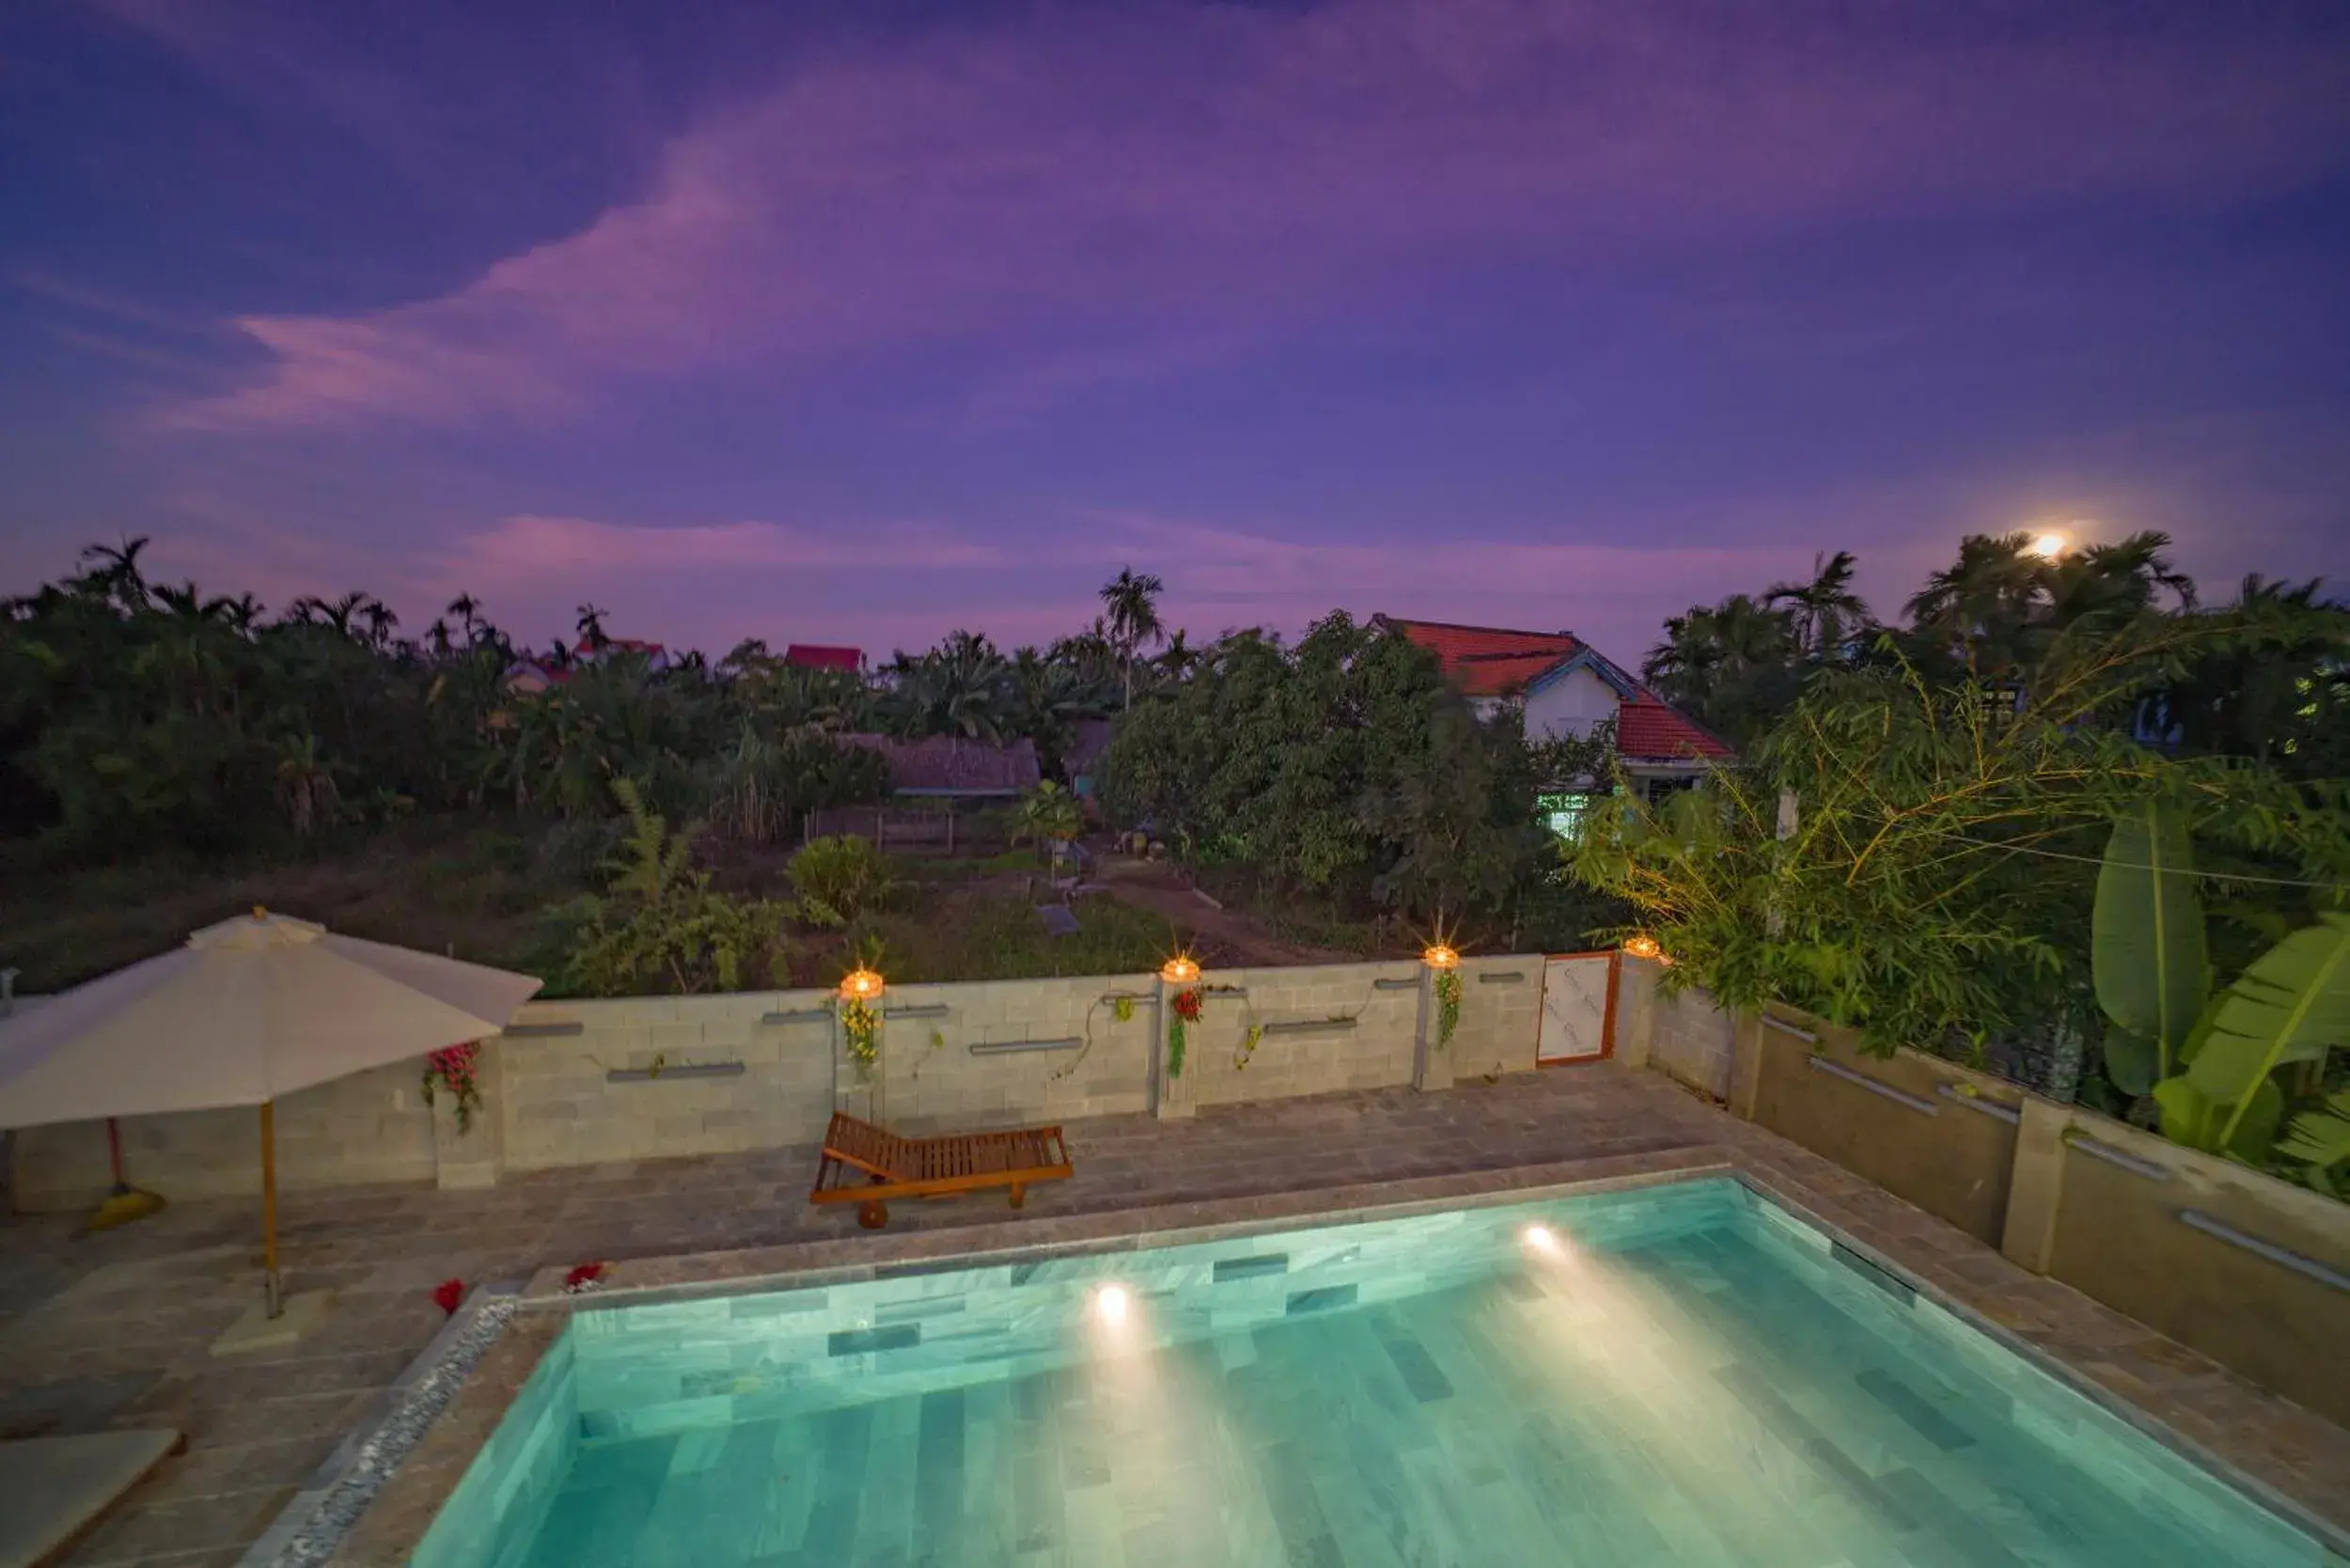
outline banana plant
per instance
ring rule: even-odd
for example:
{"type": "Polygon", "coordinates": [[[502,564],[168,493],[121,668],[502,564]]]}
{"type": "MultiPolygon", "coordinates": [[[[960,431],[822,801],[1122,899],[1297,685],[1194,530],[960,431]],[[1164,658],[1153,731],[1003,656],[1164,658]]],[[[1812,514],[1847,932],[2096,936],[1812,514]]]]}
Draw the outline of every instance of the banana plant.
{"type": "Polygon", "coordinates": [[[2203,915],[2193,871],[2190,837],[2184,813],[2174,805],[2149,799],[2115,820],[2097,881],[2092,925],[2092,970],[2097,999],[2109,1023],[2105,1048],[2107,1073],[2122,1091],[2137,1097],[2174,1074],[2206,1005],[2211,986],[2203,915]]]}
{"type": "Polygon", "coordinates": [[[2303,1166],[2303,1176],[2311,1187],[2337,1198],[2350,1198],[2350,1089],[2331,1093],[2323,1107],[2304,1112],[2291,1122],[2278,1151],[2303,1166]]]}
{"type": "Polygon", "coordinates": [[[2186,1071],[2154,1086],[2166,1137],[2193,1147],[2255,1159],[2271,1145],[2284,1105],[2273,1075],[2280,1067],[2301,1062],[2322,1062],[2333,1045],[2350,1041],[2350,913],[2325,911],[2314,924],[2293,932],[2256,961],[2216,1001],[2185,1053],[2186,1071]]]}

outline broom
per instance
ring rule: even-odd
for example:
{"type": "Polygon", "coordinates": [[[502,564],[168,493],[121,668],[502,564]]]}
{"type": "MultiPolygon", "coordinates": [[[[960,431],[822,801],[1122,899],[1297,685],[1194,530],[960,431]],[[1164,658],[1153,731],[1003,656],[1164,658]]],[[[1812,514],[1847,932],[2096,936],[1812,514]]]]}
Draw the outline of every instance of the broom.
{"type": "Polygon", "coordinates": [[[110,1116],[106,1121],[113,1181],[112,1189],[89,1218],[85,1231],[92,1232],[112,1229],[140,1219],[164,1208],[166,1200],[159,1195],[130,1185],[124,1178],[122,1151],[118,1121],[110,1116]]]}

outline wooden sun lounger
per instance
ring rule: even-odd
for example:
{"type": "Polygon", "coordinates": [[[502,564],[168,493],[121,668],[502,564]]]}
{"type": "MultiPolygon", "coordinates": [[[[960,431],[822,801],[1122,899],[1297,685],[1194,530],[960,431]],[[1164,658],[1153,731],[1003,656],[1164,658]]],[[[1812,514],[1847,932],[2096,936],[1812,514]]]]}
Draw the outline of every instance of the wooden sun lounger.
{"type": "Polygon", "coordinates": [[[997,1187],[1009,1187],[1010,1207],[1021,1208],[1029,1184],[1071,1177],[1073,1169],[1058,1125],[986,1133],[915,1138],[896,1136],[861,1120],[836,1111],[825,1135],[817,1179],[809,1196],[812,1203],[855,1202],[860,1226],[877,1230],[887,1223],[887,1199],[931,1197],[997,1187]]]}

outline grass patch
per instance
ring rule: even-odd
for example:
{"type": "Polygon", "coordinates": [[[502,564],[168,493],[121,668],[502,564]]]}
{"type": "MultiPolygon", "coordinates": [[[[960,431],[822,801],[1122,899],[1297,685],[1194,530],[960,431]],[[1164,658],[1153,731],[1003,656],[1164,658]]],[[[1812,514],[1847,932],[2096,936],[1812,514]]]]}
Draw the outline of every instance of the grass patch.
{"type": "Polygon", "coordinates": [[[1415,955],[1426,942],[1398,916],[1373,908],[1358,906],[1334,896],[1304,894],[1268,887],[1246,867],[1222,867],[1201,870],[1196,878],[1201,886],[1228,908],[1249,918],[1268,935],[1279,941],[1370,958],[1415,955]]]}
{"type": "Polygon", "coordinates": [[[976,892],[943,908],[882,916],[873,925],[885,943],[885,963],[889,980],[908,983],[1042,978],[1155,971],[1170,953],[1190,942],[1190,935],[1161,916],[1104,898],[1079,901],[1074,906],[1080,930],[1058,938],[1048,933],[1033,902],[1014,892],[976,892]]]}

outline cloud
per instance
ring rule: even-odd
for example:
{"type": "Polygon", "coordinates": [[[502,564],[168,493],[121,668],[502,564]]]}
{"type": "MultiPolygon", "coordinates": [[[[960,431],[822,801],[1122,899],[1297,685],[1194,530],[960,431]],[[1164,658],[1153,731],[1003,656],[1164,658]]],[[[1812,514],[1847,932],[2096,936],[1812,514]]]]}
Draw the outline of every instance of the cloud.
{"type": "Polygon", "coordinates": [[[572,234],[502,259],[457,292],[359,315],[255,315],[236,323],[265,358],[250,384],[174,408],[171,422],[208,430],[572,417],[627,380],[779,366],[812,372],[842,356],[909,343],[968,346],[1042,362],[1006,381],[1008,407],[1158,366],[1186,336],[1229,345],[1419,290],[1464,262],[1574,268],[1874,215],[2009,211],[2117,196],[2192,205],[2274,187],[2326,166],[2350,132],[2350,57],[2248,21],[2223,32],[2075,17],[1971,29],[1935,11],[1787,6],[1713,11],[1512,0],[1353,0],[1303,12],[1223,7],[1051,8],[801,61],[777,86],[668,141],[643,193],[572,234]]]}
{"type": "Polygon", "coordinates": [[[501,586],[514,581],[648,573],[665,575],[783,569],[807,570],[870,569],[885,561],[890,571],[960,571],[1001,565],[1004,557],[996,548],[913,525],[812,529],[758,521],[654,527],[632,525],[579,518],[522,514],[504,518],[485,531],[467,536],[447,555],[444,571],[455,585],[501,586]]]}

